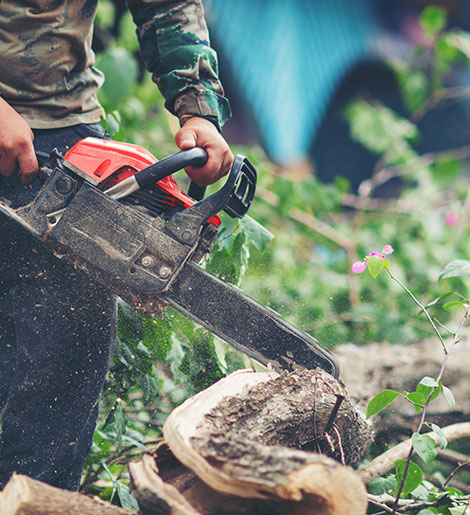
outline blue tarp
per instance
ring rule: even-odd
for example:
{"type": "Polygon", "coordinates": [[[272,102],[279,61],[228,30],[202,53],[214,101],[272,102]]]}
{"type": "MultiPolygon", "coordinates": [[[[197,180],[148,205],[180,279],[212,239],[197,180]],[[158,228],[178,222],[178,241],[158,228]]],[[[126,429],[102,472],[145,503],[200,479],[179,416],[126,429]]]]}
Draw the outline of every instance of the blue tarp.
{"type": "Polygon", "coordinates": [[[360,61],[371,57],[376,50],[379,25],[376,0],[205,0],[210,29],[224,60],[230,64],[237,87],[251,110],[263,137],[265,146],[271,158],[283,165],[306,156],[332,94],[339,82],[350,69],[360,61]]]}

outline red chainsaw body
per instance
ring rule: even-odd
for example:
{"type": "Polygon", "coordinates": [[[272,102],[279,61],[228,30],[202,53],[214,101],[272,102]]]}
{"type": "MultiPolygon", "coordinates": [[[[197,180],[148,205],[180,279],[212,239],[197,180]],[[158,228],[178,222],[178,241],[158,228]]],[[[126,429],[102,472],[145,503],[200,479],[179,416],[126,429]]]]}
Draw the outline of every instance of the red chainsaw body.
{"type": "MultiPolygon", "coordinates": [[[[78,142],[65,154],[64,158],[83,172],[98,182],[98,188],[104,190],[109,188],[158,161],[156,157],[143,147],[133,144],[91,137],[87,137],[78,142]]],[[[155,188],[159,188],[164,191],[167,197],[171,199],[171,203],[169,207],[182,206],[186,208],[193,205],[197,202],[181,190],[173,177],[169,176],[153,184],[155,188]]],[[[219,216],[213,216],[209,221],[219,226],[221,222],[219,216]]]]}

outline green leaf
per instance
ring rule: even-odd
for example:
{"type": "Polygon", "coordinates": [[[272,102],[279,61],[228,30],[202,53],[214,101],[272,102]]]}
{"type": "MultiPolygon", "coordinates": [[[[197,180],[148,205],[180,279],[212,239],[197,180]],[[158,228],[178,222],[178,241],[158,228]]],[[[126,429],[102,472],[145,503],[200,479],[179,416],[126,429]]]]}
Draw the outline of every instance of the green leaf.
{"type": "Polygon", "coordinates": [[[295,191],[295,186],[293,182],[284,177],[280,176],[276,177],[275,181],[272,187],[273,193],[279,198],[279,202],[278,209],[280,214],[284,214],[288,212],[294,204],[296,203],[292,201],[298,197],[295,191]]]}
{"type": "Polygon", "coordinates": [[[237,370],[241,369],[246,368],[245,361],[244,363],[243,355],[237,351],[232,350],[228,350],[224,357],[226,365],[227,373],[230,373],[237,370]]]}
{"type": "Polygon", "coordinates": [[[448,443],[446,438],[445,435],[440,427],[435,424],[431,424],[431,428],[438,438],[440,448],[443,449],[447,448],[448,443]]]}
{"type": "Polygon", "coordinates": [[[237,285],[245,273],[248,261],[249,253],[249,248],[246,244],[246,235],[242,232],[238,232],[234,239],[231,251],[229,252],[221,246],[216,252],[212,253],[206,265],[206,271],[220,278],[226,282],[237,285]]]}
{"type": "Polygon", "coordinates": [[[448,387],[444,386],[443,387],[443,394],[452,411],[453,410],[455,409],[455,399],[451,391],[448,387]]]}
{"type": "Polygon", "coordinates": [[[366,412],[366,418],[368,418],[379,413],[388,406],[396,399],[399,394],[399,392],[392,390],[384,390],[372,398],[368,404],[366,412]]]}
{"type": "Polygon", "coordinates": [[[123,48],[112,48],[98,56],[96,66],[105,74],[105,81],[99,92],[100,97],[108,110],[112,110],[116,109],[128,93],[135,82],[137,77],[137,63],[131,54],[123,48]]]}
{"type": "Polygon", "coordinates": [[[136,511],[139,510],[139,506],[137,500],[126,485],[122,484],[118,481],[115,481],[114,484],[122,507],[125,508],[136,511]]]}
{"type": "Polygon", "coordinates": [[[396,486],[396,480],[394,476],[390,475],[386,477],[380,477],[373,480],[368,483],[367,487],[368,493],[374,495],[378,495],[387,494],[392,495],[395,490],[396,486]]]}
{"type": "Polygon", "coordinates": [[[124,342],[131,343],[136,343],[142,337],[142,321],[140,315],[128,304],[120,299],[118,301],[118,335],[124,342]]]}
{"type": "MultiPolygon", "coordinates": [[[[420,467],[414,462],[410,461],[405,480],[404,486],[402,491],[402,495],[408,495],[420,485],[423,479],[423,473],[420,467]]],[[[405,460],[398,460],[395,462],[396,468],[396,488],[395,495],[398,495],[398,490],[401,484],[404,474],[405,467],[406,463],[405,460]]]]}
{"type": "Polygon", "coordinates": [[[183,358],[180,368],[181,372],[188,376],[188,382],[194,387],[195,391],[200,391],[207,388],[223,376],[217,356],[213,337],[207,330],[199,329],[191,346],[186,352],[183,358]]]}
{"type": "Polygon", "coordinates": [[[468,513],[468,502],[464,502],[466,503],[464,505],[451,507],[448,508],[451,515],[463,515],[467,513],[468,513]]]}
{"type": "Polygon", "coordinates": [[[422,410],[426,400],[426,397],[421,392],[415,391],[417,392],[405,393],[404,392],[405,397],[411,402],[412,402],[417,413],[421,411],[422,410]]]}
{"type": "Polygon", "coordinates": [[[470,60],[470,33],[459,29],[455,29],[448,33],[445,37],[447,43],[453,46],[459,50],[470,60]]]}
{"type": "Polygon", "coordinates": [[[153,374],[144,374],[141,378],[139,382],[142,392],[144,399],[150,402],[154,401],[158,394],[161,392],[162,382],[158,377],[158,372],[156,368],[152,367],[153,374]]]}
{"type": "Polygon", "coordinates": [[[413,498],[418,499],[422,501],[430,501],[429,488],[430,485],[432,489],[432,485],[426,484],[426,480],[423,480],[423,481],[412,493],[413,498]]]}
{"type": "Polygon", "coordinates": [[[119,132],[121,128],[120,123],[120,117],[118,112],[116,111],[112,111],[114,112],[108,114],[105,121],[105,127],[104,127],[106,131],[111,137],[118,133],[119,132]]]}
{"type": "Polygon", "coordinates": [[[435,387],[439,387],[439,382],[438,382],[434,379],[428,376],[424,376],[420,381],[419,384],[432,388],[435,387]]]}
{"type": "Polygon", "coordinates": [[[461,277],[470,276],[470,261],[464,260],[454,260],[448,264],[440,274],[438,280],[446,278],[455,277],[461,277]]]}
{"type": "Polygon", "coordinates": [[[416,452],[425,463],[431,463],[435,459],[437,455],[437,451],[435,442],[430,436],[417,433],[412,434],[412,443],[413,447],[416,452]]]}
{"type": "Polygon", "coordinates": [[[110,432],[115,433],[116,437],[117,445],[117,451],[120,452],[122,444],[122,436],[125,430],[127,423],[127,418],[126,413],[123,407],[121,402],[117,402],[111,410],[101,430],[102,431],[110,432]]]}
{"type": "Polygon", "coordinates": [[[232,219],[231,217],[222,215],[222,221],[221,225],[219,229],[218,237],[216,241],[218,248],[225,249],[229,255],[232,252],[236,237],[240,234],[241,230],[241,219],[232,219]]]}
{"type": "Polygon", "coordinates": [[[433,388],[435,388],[429,401],[430,402],[437,398],[442,390],[442,384],[443,383],[439,382],[437,388],[435,385],[435,381],[431,378],[425,377],[427,378],[423,378],[425,382],[429,382],[430,385],[427,385],[422,382],[419,383],[416,389],[416,393],[417,392],[424,396],[425,400],[427,400],[433,388]]]}
{"type": "MultiPolygon", "coordinates": [[[[455,294],[455,292],[451,291],[449,291],[437,297],[431,301],[426,304],[425,307],[428,308],[433,306],[444,300],[446,298],[450,296],[455,294]]],[[[422,311],[423,310],[419,311],[422,312],[422,311]]]]}
{"type": "Polygon", "coordinates": [[[245,217],[241,219],[240,224],[247,236],[248,241],[254,244],[257,249],[261,252],[265,250],[274,237],[272,233],[259,223],[255,220],[249,216],[245,216],[245,217]]]}
{"type": "Polygon", "coordinates": [[[422,510],[421,510],[416,514],[419,515],[435,515],[436,512],[430,510],[426,508],[422,510]]]}
{"type": "Polygon", "coordinates": [[[374,278],[376,278],[379,273],[386,268],[386,264],[384,259],[379,256],[369,256],[367,260],[367,268],[369,272],[372,276],[374,278]]]}
{"type": "Polygon", "coordinates": [[[387,154],[386,165],[403,159],[404,154],[408,155],[411,150],[406,140],[417,138],[418,131],[416,126],[408,120],[397,116],[394,112],[383,105],[378,103],[370,104],[364,101],[357,101],[350,104],[346,110],[346,114],[350,127],[351,136],[354,140],[359,142],[370,150],[379,154],[387,154]]]}
{"type": "Polygon", "coordinates": [[[166,361],[167,355],[172,346],[172,327],[168,319],[163,319],[161,320],[155,317],[146,317],[142,319],[143,330],[142,335],[142,344],[151,351],[155,359],[162,362],[166,361]]]}
{"type": "Polygon", "coordinates": [[[460,162],[455,159],[449,158],[440,158],[430,165],[430,170],[433,178],[439,185],[443,185],[447,184],[458,176],[461,168],[460,162]]]}
{"type": "Polygon", "coordinates": [[[428,95],[428,78],[422,71],[410,70],[407,68],[403,69],[397,70],[401,90],[406,106],[410,111],[414,111],[424,104],[428,95]]]}
{"type": "Polygon", "coordinates": [[[444,310],[446,310],[452,307],[462,307],[467,305],[464,302],[460,301],[452,301],[454,302],[450,302],[446,303],[442,306],[444,310]]]}
{"type": "Polygon", "coordinates": [[[434,6],[427,6],[422,12],[420,18],[420,24],[428,36],[434,36],[444,28],[446,24],[446,15],[445,11],[441,8],[434,6]]]}

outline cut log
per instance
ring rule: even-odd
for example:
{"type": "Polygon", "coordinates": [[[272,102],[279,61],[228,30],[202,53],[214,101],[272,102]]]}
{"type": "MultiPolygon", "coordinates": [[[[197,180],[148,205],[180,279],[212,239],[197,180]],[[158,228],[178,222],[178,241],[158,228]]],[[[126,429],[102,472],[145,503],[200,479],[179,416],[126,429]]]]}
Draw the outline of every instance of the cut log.
{"type": "Polygon", "coordinates": [[[96,498],[91,498],[76,492],[60,489],[22,475],[14,474],[0,493],[0,514],[5,515],[127,515],[134,513],[129,510],[117,507],[96,498]]]}
{"type": "Polygon", "coordinates": [[[131,464],[130,471],[135,493],[143,513],[151,513],[152,502],[165,504],[169,514],[270,513],[337,515],[363,515],[367,505],[364,485],[353,469],[340,463],[357,465],[371,438],[370,428],[348,400],[343,386],[323,371],[301,370],[282,375],[239,370],[189,399],[171,413],[164,426],[164,439],[169,448],[160,447],[154,459],[147,457],[139,464],[131,464]],[[184,504],[189,502],[192,512],[184,504]]]}

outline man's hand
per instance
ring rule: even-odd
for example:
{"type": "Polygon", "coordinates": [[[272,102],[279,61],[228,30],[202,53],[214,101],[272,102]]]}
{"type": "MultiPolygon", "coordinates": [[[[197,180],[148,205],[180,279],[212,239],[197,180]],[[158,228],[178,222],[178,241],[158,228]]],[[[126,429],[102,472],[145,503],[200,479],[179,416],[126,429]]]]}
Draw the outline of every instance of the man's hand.
{"type": "Polygon", "coordinates": [[[185,169],[190,179],[200,186],[205,186],[213,183],[229,172],[233,161],[233,155],[227,143],[212,123],[204,118],[194,117],[186,121],[183,126],[177,133],[175,139],[177,146],[182,150],[196,147],[201,147],[205,149],[208,155],[208,159],[205,165],[201,167],[189,167],[185,169]]]}
{"type": "Polygon", "coordinates": [[[20,172],[22,184],[27,184],[31,183],[37,174],[38,164],[33,145],[34,136],[32,131],[28,124],[7,102],[0,98],[0,175],[6,176],[10,176],[16,171],[20,172]]]}

